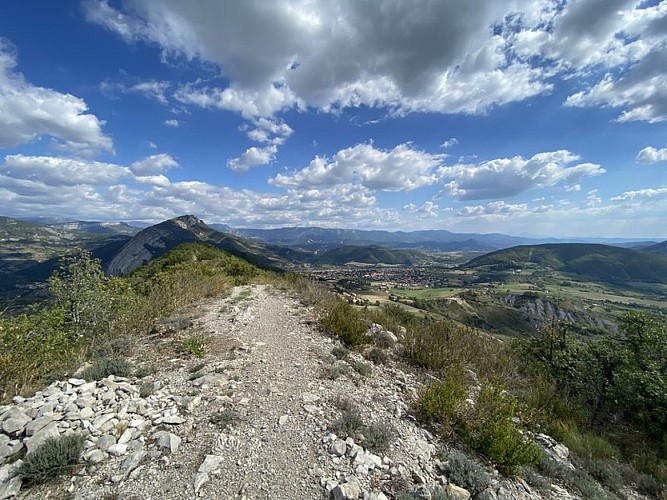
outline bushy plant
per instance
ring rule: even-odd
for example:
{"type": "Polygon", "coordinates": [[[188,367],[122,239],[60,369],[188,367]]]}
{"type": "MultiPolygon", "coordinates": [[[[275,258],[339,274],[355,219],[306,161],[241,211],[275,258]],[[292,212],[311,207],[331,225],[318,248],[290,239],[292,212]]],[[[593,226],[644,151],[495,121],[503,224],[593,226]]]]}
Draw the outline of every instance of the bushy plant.
{"type": "Polygon", "coordinates": [[[239,420],[239,415],[235,411],[231,410],[225,410],[218,413],[213,414],[209,419],[210,423],[211,423],[222,429],[226,429],[228,427],[232,425],[239,420]]]}
{"type": "Polygon", "coordinates": [[[333,429],[336,434],[344,437],[353,436],[355,432],[361,430],[364,425],[363,419],[361,417],[355,410],[343,410],[340,418],[333,423],[333,429]]]}
{"type": "Polygon", "coordinates": [[[456,365],[449,368],[443,381],[433,381],[419,399],[419,405],[421,410],[427,418],[444,425],[446,429],[451,429],[460,414],[462,405],[468,392],[468,383],[464,369],[460,365],[456,365]]]}
{"type": "Polygon", "coordinates": [[[126,377],[131,375],[133,368],[131,363],[126,358],[118,357],[103,357],[94,360],[92,365],[85,368],[81,373],[81,377],[89,381],[101,380],[103,378],[112,375],[126,377]]]}
{"type": "Polygon", "coordinates": [[[1,399],[5,401],[17,394],[32,389],[50,374],[62,374],[63,370],[75,365],[85,348],[84,339],[72,334],[65,326],[65,316],[60,308],[46,308],[33,313],[7,317],[0,315],[0,392],[1,399]]]}
{"type": "Polygon", "coordinates": [[[357,361],[353,362],[352,367],[357,373],[363,377],[368,377],[372,375],[372,369],[370,365],[361,361],[357,361]]]}
{"type": "Polygon", "coordinates": [[[463,453],[457,450],[454,450],[444,457],[448,463],[448,470],[447,475],[449,480],[455,484],[468,490],[473,497],[479,494],[487,488],[488,488],[491,482],[491,477],[483,467],[475,461],[469,458],[463,453]]]}
{"type": "Polygon", "coordinates": [[[331,350],[331,354],[338,359],[343,359],[347,357],[350,351],[346,347],[336,346],[331,350]]]}
{"type": "Polygon", "coordinates": [[[47,439],[41,446],[25,457],[18,470],[18,474],[27,484],[39,484],[70,471],[75,467],[83,451],[85,439],[83,435],[77,434],[71,434],[47,439]]]}
{"type": "Polygon", "coordinates": [[[133,293],[127,283],[119,279],[106,277],[98,259],[92,259],[90,251],[78,249],[76,253],[62,258],[60,267],[49,279],[49,290],[54,297],[58,306],[62,308],[66,315],[68,326],[72,328],[77,335],[84,336],[96,336],[110,333],[113,328],[113,324],[122,309],[132,301],[133,293]]]}
{"type": "Polygon", "coordinates": [[[371,337],[367,335],[367,326],[361,319],[356,309],[346,302],[341,301],[337,301],[330,304],[324,312],[320,320],[320,325],[324,332],[340,338],[346,346],[351,347],[371,343],[371,337]]]}
{"type": "Polygon", "coordinates": [[[513,421],[516,411],[516,399],[503,395],[502,389],[490,384],[483,384],[474,406],[468,409],[464,417],[457,420],[456,427],[463,438],[464,442],[493,461],[504,474],[514,474],[519,466],[538,462],[540,455],[539,449],[536,444],[523,436],[517,424],[513,421]]]}
{"type": "Polygon", "coordinates": [[[195,333],[190,335],[181,341],[179,345],[181,350],[186,353],[199,357],[205,356],[208,346],[212,341],[211,337],[202,333],[195,333]]]}
{"type": "Polygon", "coordinates": [[[347,373],[348,370],[345,365],[341,364],[334,364],[332,365],[323,365],[320,370],[320,377],[324,379],[332,380],[336,380],[347,373]]]}
{"type": "Polygon", "coordinates": [[[389,361],[389,357],[386,352],[382,349],[378,348],[372,348],[366,356],[372,362],[377,365],[381,364],[385,364],[389,361]]]}
{"type": "Polygon", "coordinates": [[[365,438],[364,447],[376,454],[385,452],[389,447],[394,436],[395,432],[389,425],[376,423],[368,426],[363,429],[363,434],[365,438]]]}

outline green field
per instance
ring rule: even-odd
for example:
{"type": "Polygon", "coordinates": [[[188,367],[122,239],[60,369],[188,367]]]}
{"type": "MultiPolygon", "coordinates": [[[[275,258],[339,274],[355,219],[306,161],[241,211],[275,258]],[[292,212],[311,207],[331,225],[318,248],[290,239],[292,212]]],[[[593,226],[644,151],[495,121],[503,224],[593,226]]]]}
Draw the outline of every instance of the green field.
{"type": "Polygon", "coordinates": [[[404,298],[428,299],[453,297],[462,291],[462,288],[456,287],[449,287],[445,288],[420,288],[400,289],[394,288],[390,290],[391,294],[404,298]]]}

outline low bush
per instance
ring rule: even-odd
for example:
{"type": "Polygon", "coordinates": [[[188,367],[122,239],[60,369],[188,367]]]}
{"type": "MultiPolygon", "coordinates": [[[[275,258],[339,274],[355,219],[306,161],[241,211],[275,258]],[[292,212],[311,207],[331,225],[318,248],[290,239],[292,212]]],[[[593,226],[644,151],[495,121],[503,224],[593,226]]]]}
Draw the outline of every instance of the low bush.
{"type": "Polygon", "coordinates": [[[615,492],[619,492],[623,482],[623,478],[616,462],[611,460],[604,460],[591,459],[584,461],[584,467],[589,474],[604,486],[615,492]]]}
{"type": "Polygon", "coordinates": [[[548,492],[551,488],[551,483],[541,475],[537,473],[533,466],[521,466],[518,472],[520,476],[522,476],[529,485],[539,490],[544,492],[548,492]]]}
{"type": "Polygon", "coordinates": [[[350,351],[347,348],[343,347],[337,346],[332,349],[331,354],[335,357],[340,360],[345,359],[348,355],[350,351]]]}
{"type": "Polygon", "coordinates": [[[367,344],[371,342],[371,337],[367,335],[367,326],[361,319],[356,309],[351,305],[346,302],[341,301],[337,301],[327,306],[320,320],[320,325],[323,331],[330,335],[339,337],[347,347],[352,347],[367,344]]]}
{"type": "Polygon", "coordinates": [[[47,439],[41,446],[25,457],[18,470],[18,474],[28,484],[39,484],[69,472],[76,466],[83,451],[85,439],[83,435],[71,434],[47,439]]]}
{"type": "Polygon", "coordinates": [[[181,341],[179,345],[182,352],[193,355],[198,357],[202,357],[206,354],[208,345],[210,344],[212,340],[210,336],[202,333],[194,333],[181,341]]]}
{"type": "Polygon", "coordinates": [[[324,379],[332,380],[336,380],[347,373],[347,368],[342,364],[334,364],[332,365],[325,365],[321,367],[320,372],[320,377],[324,379]]]}
{"type": "Polygon", "coordinates": [[[131,364],[126,358],[118,357],[105,357],[94,360],[92,365],[87,367],[82,371],[81,376],[84,379],[88,381],[96,381],[111,375],[126,377],[131,375],[133,369],[131,364]]]}
{"type": "Polygon", "coordinates": [[[140,385],[139,392],[139,396],[142,398],[147,398],[154,393],[154,384],[149,382],[145,382],[140,385]]]}
{"type": "Polygon", "coordinates": [[[370,365],[366,363],[359,361],[355,361],[352,365],[353,369],[360,375],[363,377],[368,377],[372,375],[372,369],[370,365]]]}
{"type": "Polygon", "coordinates": [[[468,392],[469,383],[466,379],[464,370],[460,365],[456,365],[449,368],[445,376],[444,381],[434,381],[421,396],[419,402],[420,409],[426,417],[438,423],[443,425],[445,429],[451,431],[453,425],[460,414],[462,406],[468,392]]]}
{"type": "Polygon", "coordinates": [[[333,423],[333,429],[336,434],[343,437],[349,437],[354,435],[357,431],[361,430],[364,425],[363,419],[361,417],[355,410],[343,410],[340,418],[333,423]]]}
{"type": "Polygon", "coordinates": [[[377,348],[373,348],[367,353],[366,357],[375,364],[377,365],[381,364],[385,364],[389,361],[389,357],[387,353],[383,349],[377,348]]]}
{"type": "Polygon", "coordinates": [[[224,411],[217,413],[213,415],[209,418],[210,423],[222,429],[226,429],[228,427],[232,425],[239,420],[238,414],[232,410],[224,410],[224,411]]]}
{"type": "Polygon", "coordinates": [[[147,365],[136,368],[134,375],[137,378],[143,378],[149,376],[153,374],[157,371],[156,367],[152,365],[147,365]]]}
{"type": "Polygon", "coordinates": [[[390,426],[383,424],[372,424],[364,428],[363,433],[365,438],[364,447],[374,453],[379,454],[387,451],[395,434],[394,430],[390,426]]]}
{"type": "Polygon", "coordinates": [[[491,483],[491,477],[482,465],[469,458],[462,452],[455,450],[442,458],[447,460],[448,464],[448,479],[455,484],[468,490],[471,494],[474,497],[489,487],[491,483]]]}
{"type": "Polygon", "coordinates": [[[516,398],[505,396],[500,388],[490,384],[483,384],[474,406],[467,408],[463,417],[456,420],[456,428],[466,444],[490,459],[504,473],[510,475],[515,474],[519,466],[538,462],[540,456],[540,451],[536,444],[523,436],[518,425],[512,420],[515,416],[517,403],[516,398]]]}
{"type": "Polygon", "coordinates": [[[133,339],[125,336],[121,336],[110,340],[104,343],[98,347],[93,349],[93,355],[96,357],[107,357],[123,355],[127,355],[133,346],[133,339]]]}

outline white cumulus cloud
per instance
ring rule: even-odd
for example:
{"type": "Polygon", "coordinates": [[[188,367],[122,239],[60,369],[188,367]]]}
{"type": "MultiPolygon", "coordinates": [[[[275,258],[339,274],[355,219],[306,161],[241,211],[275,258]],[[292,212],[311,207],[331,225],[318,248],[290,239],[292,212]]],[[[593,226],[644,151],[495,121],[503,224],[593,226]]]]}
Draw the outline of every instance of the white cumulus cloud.
{"type": "Polygon", "coordinates": [[[69,94],[64,94],[51,89],[32,85],[21,74],[16,71],[17,61],[16,53],[8,42],[0,38],[0,147],[7,148],[27,143],[41,136],[50,136],[62,141],[61,145],[67,150],[82,154],[113,150],[112,140],[102,132],[103,121],[99,120],[95,115],[87,113],[88,107],[82,99],[69,94]]]}
{"type": "Polygon", "coordinates": [[[231,159],[227,162],[227,166],[232,170],[238,172],[244,172],[255,166],[265,165],[269,163],[274,159],[277,152],[277,147],[274,145],[263,147],[250,147],[239,157],[231,159]]]}
{"type": "Polygon", "coordinates": [[[648,199],[660,197],[667,195],[667,187],[662,187],[658,188],[647,188],[638,190],[628,191],[624,192],[619,195],[612,197],[611,200],[616,202],[623,201],[631,201],[635,200],[648,199]]]}
{"type": "Polygon", "coordinates": [[[163,153],[161,154],[152,155],[144,159],[132,163],[129,167],[134,174],[138,176],[148,176],[161,174],[167,170],[178,166],[178,162],[169,155],[163,153]]]}
{"type": "Polygon", "coordinates": [[[371,144],[360,144],[355,146],[338,151],[332,158],[316,157],[304,169],[288,174],[279,174],[268,182],[276,186],[302,188],[350,184],[358,184],[370,190],[391,191],[409,191],[417,188],[434,184],[438,179],[436,172],[445,155],[428,153],[414,149],[410,144],[401,144],[390,150],[377,149],[371,144]]]}
{"type": "Polygon", "coordinates": [[[421,0],[417,3],[395,1],[388,4],[374,1],[278,0],[271,3],[202,1],[193,3],[174,0],[134,0],[117,9],[106,0],[88,0],[84,5],[89,20],[117,33],[130,44],[140,41],[159,44],[166,58],[175,54],[216,64],[231,84],[226,88],[210,88],[198,85],[185,86],[176,92],[176,98],[185,103],[237,111],[248,117],[270,115],[287,108],[306,105],[329,111],[350,106],[388,106],[400,112],[422,111],[482,113],[494,106],[521,100],[551,90],[551,84],[543,79],[543,70],[509,56],[508,33],[494,33],[494,27],[502,25],[506,17],[522,11],[540,9],[534,0],[518,0],[511,2],[421,0]]]}
{"type": "Polygon", "coordinates": [[[18,154],[5,156],[4,164],[0,165],[0,171],[3,175],[16,179],[39,182],[49,186],[99,185],[112,183],[131,175],[128,168],[112,164],[60,157],[42,156],[26,156],[18,154]]]}
{"type": "Polygon", "coordinates": [[[511,197],[523,192],[538,188],[551,187],[561,183],[567,186],[577,185],[583,177],[602,175],[606,171],[598,165],[590,163],[571,164],[579,160],[578,156],[566,150],[539,153],[527,159],[520,156],[496,159],[474,164],[460,164],[439,168],[439,174],[443,181],[443,189],[438,196],[451,196],[463,200],[478,200],[511,197]]]}
{"type": "Polygon", "coordinates": [[[637,155],[635,159],[638,163],[649,164],[665,161],[667,161],[667,148],[660,148],[660,149],[648,146],[650,147],[643,148],[637,155]]]}

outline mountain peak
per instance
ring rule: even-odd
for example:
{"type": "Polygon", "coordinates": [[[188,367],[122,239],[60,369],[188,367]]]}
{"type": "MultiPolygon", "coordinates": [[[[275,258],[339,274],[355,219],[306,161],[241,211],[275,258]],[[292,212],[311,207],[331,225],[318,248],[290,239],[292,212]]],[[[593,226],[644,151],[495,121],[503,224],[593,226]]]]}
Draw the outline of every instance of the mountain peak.
{"type": "Polygon", "coordinates": [[[189,229],[195,226],[201,225],[205,225],[204,221],[193,215],[187,214],[189,215],[183,215],[169,220],[176,224],[180,227],[184,229],[189,229]]]}

